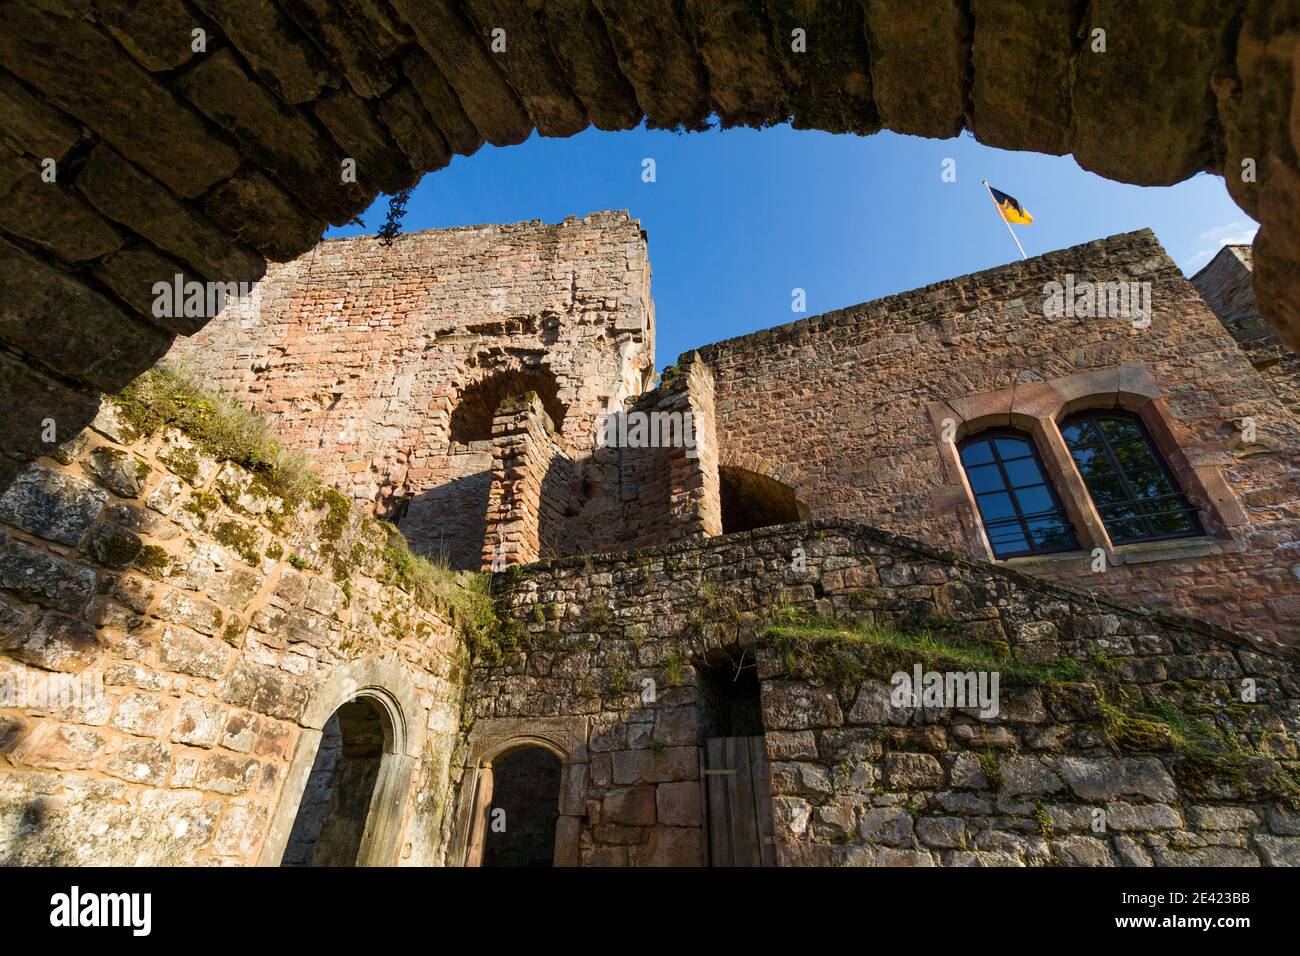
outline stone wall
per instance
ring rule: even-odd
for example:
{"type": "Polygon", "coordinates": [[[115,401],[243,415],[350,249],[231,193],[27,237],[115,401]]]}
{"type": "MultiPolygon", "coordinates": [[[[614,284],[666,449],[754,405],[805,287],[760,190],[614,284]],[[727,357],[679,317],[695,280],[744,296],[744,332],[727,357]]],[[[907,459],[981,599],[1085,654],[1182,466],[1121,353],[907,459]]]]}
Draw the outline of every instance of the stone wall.
{"type": "Polygon", "coordinates": [[[123,387],[193,325],[154,318],[148,289],[177,272],[216,282],[256,279],[268,260],[285,261],[312,248],[328,223],[343,224],[370,206],[378,192],[395,192],[483,145],[520,144],[532,134],[567,137],[587,127],[702,129],[716,116],[723,126],[779,124],[861,135],[885,129],[945,139],[967,129],[988,146],[1073,154],[1084,169],[1137,184],[1166,185],[1207,170],[1222,174],[1232,199],[1263,225],[1255,242],[1260,310],[1292,346],[1300,344],[1300,166],[1294,105],[1297,23],[1290,6],[1270,0],[1202,0],[1174,5],[1122,2],[1027,4],[1022,0],[938,0],[922,9],[899,0],[835,0],[790,5],[772,0],[578,0],[562,4],[505,4],[484,0],[314,0],[310,3],[162,0],[147,9],[117,0],[34,0],[0,7],[0,97],[5,113],[0,248],[3,389],[24,399],[0,423],[0,450],[21,455],[40,448],[44,420],[56,409],[66,435],[88,422],[99,392],[123,387]],[[501,51],[492,45],[498,28],[517,40],[501,51]],[[1087,41],[1106,31],[1108,49],[1087,41]]]}
{"type": "Polygon", "coordinates": [[[1300,355],[1285,345],[1275,330],[1264,322],[1256,303],[1252,286],[1252,251],[1250,245],[1225,245],[1209,262],[1189,280],[1221,321],[1241,350],[1274,392],[1277,398],[1295,414],[1300,414],[1300,355]]]}
{"type": "Polygon", "coordinates": [[[1050,471],[1057,450],[1061,451],[1061,480],[1080,485],[1060,438],[1048,449],[1055,419],[1084,408],[1120,406],[1140,411],[1210,534],[1202,541],[1111,547],[1079,485],[1077,531],[1094,537],[1079,553],[1047,559],[1013,559],[1013,565],[1139,602],[1179,610],[1263,635],[1294,640],[1300,633],[1300,520],[1295,508],[1300,460],[1300,424],[1268,387],[1147,229],[1090,243],[704,347],[698,352],[714,374],[719,461],[780,476],[815,518],[849,518],[978,556],[990,557],[952,442],[982,427],[1012,425],[1032,431],[1050,471]],[[1078,282],[1150,282],[1152,317],[1146,326],[1128,317],[1045,316],[1045,283],[1065,283],[1068,274],[1078,282]],[[1108,554],[1104,573],[1092,570],[1094,546],[1108,554]],[[1246,442],[1242,422],[1252,419],[1256,435],[1246,442]]]}
{"type": "Polygon", "coordinates": [[[699,535],[722,533],[711,372],[697,359],[667,371],[660,386],[626,400],[622,411],[596,424],[607,437],[583,455],[556,433],[541,400],[534,392],[500,405],[493,426],[493,464],[482,556],[483,569],[494,568],[493,560],[510,565],[578,553],[632,550],[699,535]]]}
{"type": "Polygon", "coordinates": [[[320,800],[307,779],[331,714],[355,696],[386,701],[386,802],[377,813],[376,841],[388,833],[389,863],[437,863],[444,854],[443,814],[460,708],[464,661],[459,637],[444,613],[399,587],[381,523],[359,515],[336,493],[317,492],[296,506],[274,495],[255,473],[209,456],[179,430],[140,436],[107,400],[92,427],[25,469],[0,498],[0,862],[7,864],[245,864],[279,861],[268,843],[287,840],[301,792],[320,800]],[[60,676],[87,680],[87,694],[55,700],[35,693],[60,676]]]}
{"type": "Polygon", "coordinates": [[[646,238],[626,212],[605,212],[546,226],[538,222],[467,227],[402,235],[389,247],[372,237],[328,240],[300,259],[269,269],[254,300],[229,309],[198,334],[177,344],[167,358],[193,368],[206,382],[273,419],[278,439],[310,456],[315,471],[350,498],[400,519],[403,531],[416,551],[449,557],[455,567],[476,568],[483,543],[493,413],[500,401],[532,390],[541,395],[560,435],[577,450],[591,450],[596,416],[642,390],[652,372],[654,321],[646,238]]]}
{"type": "Polygon", "coordinates": [[[1097,596],[850,523],[816,522],[688,541],[632,554],[545,562],[499,575],[494,586],[515,629],[506,642],[480,648],[465,695],[469,764],[519,741],[547,741],[565,754],[556,861],[587,865],[699,864],[705,861],[701,772],[705,701],[697,669],[720,658],[758,670],[780,865],[1293,865],[1300,864],[1298,658],[1281,644],[1242,637],[1190,619],[1140,611],[1097,596]],[[949,670],[935,644],[883,644],[873,640],[785,645],[767,623],[833,619],[910,634],[928,630],[941,642],[994,655],[1005,677],[997,719],[981,720],[973,710],[938,707],[917,711],[890,706],[889,671],[911,672],[913,662],[949,670]]]}

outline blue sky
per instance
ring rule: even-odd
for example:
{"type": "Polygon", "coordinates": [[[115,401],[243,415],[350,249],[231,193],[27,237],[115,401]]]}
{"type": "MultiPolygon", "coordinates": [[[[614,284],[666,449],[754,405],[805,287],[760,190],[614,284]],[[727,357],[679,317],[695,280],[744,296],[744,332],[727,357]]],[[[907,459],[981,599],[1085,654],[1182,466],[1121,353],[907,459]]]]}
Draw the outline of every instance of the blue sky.
{"type": "MultiPolygon", "coordinates": [[[[1221,179],[1204,174],[1172,187],[1146,188],[1115,183],[1081,170],[1072,158],[999,150],[980,145],[970,136],[935,141],[883,132],[868,138],[778,127],[762,131],[740,129],[681,135],[666,131],[586,132],[564,140],[533,137],[519,146],[481,149],[424,178],[410,198],[404,231],[536,219],[552,222],[602,209],[628,209],[648,233],[657,321],[656,366],[664,367],[689,348],[1006,263],[1019,255],[979,181],[983,179],[1020,200],[1036,222],[1015,229],[1030,256],[1149,225],[1174,259],[1189,274],[1203,265],[1224,241],[1249,241],[1257,226],[1229,197],[1221,179]],[[792,288],[806,289],[807,313],[791,311],[792,288]],[[955,158],[957,182],[941,181],[942,163],[955,158]],[[655,160],[656,182],[642,182],[643,159],[655,160]]],[[[374,233],[384,220],[388,203],[382,197],[363,217],[367,226],[330,229],[330,236],[374,233]]]]}

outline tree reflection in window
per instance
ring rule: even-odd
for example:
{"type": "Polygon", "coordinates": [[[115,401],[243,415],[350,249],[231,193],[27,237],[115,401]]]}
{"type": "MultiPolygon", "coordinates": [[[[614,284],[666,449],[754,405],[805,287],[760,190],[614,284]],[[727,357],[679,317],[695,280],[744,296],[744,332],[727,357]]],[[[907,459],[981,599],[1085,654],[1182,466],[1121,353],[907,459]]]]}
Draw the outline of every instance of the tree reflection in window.
{"type": "Polygon", "coordinates": [[[958,450],[995,557],[1001,559],[1023,555],[1048,553],[1078,549],[1073,529],[1059,502],[1055,491],[1048,482],[1032,441],[1023,433],[1000,430],[984,433],[964,441],[958,450]]]}
{"type": "Polygon", "coordinates": [[[1200,535],[1204,532],[1196,513],[1178,487],[1140,420],[1129,412],[1106,411],[1085,413],[1068,419],[1063,425],[1062,433],[1113,544],[1119,544],[1200,535]]]}

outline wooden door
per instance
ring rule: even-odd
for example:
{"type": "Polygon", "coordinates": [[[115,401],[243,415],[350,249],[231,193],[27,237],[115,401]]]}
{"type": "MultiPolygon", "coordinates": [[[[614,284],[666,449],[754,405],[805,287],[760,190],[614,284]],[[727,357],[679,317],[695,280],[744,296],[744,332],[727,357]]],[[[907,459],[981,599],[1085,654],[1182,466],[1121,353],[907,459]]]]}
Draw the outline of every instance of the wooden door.
{"type": "Polygon", "coordinates": [[[710,865],[717,867],[775,866],[770,775],[764,736],[747,737],[718,737],[705,739],[705,770],[710,865]]]}

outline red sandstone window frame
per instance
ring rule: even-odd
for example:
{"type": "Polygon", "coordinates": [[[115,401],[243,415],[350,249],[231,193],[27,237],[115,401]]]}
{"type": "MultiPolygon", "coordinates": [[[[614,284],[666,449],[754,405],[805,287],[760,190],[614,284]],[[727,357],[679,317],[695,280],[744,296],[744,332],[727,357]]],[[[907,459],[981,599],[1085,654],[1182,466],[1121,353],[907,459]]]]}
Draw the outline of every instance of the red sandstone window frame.
{"type": "Polygon", "coordinates": [[[956,517],[967,552],[996,564],[1044,560],[1076,560],[1101,548],[1112,564],[1122,564],[1129,558],[1156,559],[1152,543],[1113,544],[1061,432],[1061,422],[1082,412],[1118,409],[1134,414],[1143,424],[1154,448],[1199,517],[1205,535],[1154,543],[1184,548],[1200,543],[1215,550],[1241,550],[1236,531],[1247,523],[1246,512],[1218,466],[1229,462],[1227,443],[1220,439],[1197,441],[1174,419],[1153,377],[1141,362],[1084,372],[1048,382],[1028,382],[1013,387],[928,405],[945,483],[933,494],[938,512],[956,517]],[[998,559],[993,554],[957,449],[963,440],[999,426],[1024,432],[1031,438],[1078,539],[1079,551],[998,559]]]}

